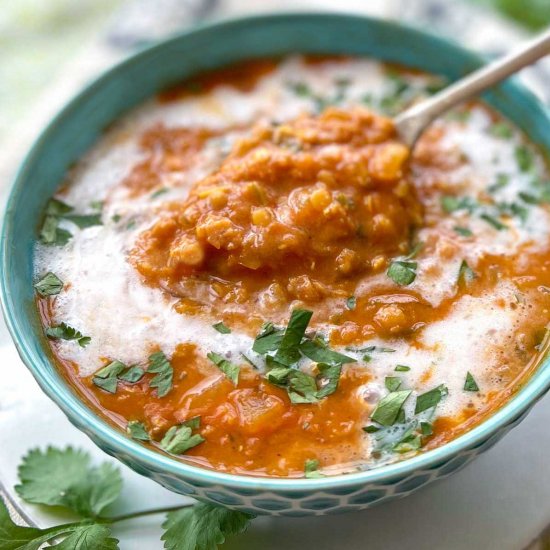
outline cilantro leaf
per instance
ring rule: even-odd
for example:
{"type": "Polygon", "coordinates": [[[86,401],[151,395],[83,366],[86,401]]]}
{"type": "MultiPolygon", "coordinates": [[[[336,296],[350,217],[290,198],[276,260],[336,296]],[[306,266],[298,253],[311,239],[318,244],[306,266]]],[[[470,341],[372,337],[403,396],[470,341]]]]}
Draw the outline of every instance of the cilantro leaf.
{"type": "Polygon", "coordinates": [[[19,526],[12,521],[7,508],[1,498],[0,501],[0,550],[39,550],[45,544],[53,539],[64,535],[70,533],[79,527],[78,523],[65,524],[44,529],[19,526]]]}
{"type": "Polygon", "coordinates": [[[294,309],[274,357],[276,361],[285,365],[289,366],[297,362],[300,358],[299,346],[301,342],[313,313],[312,311],[299,309],[294,309]]]}
{"type": "Polygon", "coordinates": [[[52,216],[62,216],[73,211],[73,207],[58,199],[53,198],[48,201],[46,206],[45,213],[52,216]]]}
{"type": "Polygon", "coordinates": [[[416,451],[422,446],[422,441],[421,436],[415,433],[407,433],[403,438],[395,444],[392,450],[398,453],[405,453],[409,452],[416,451]]]}
{"type": "Polygon", "coordinates": [[[83,215],[66,215],[62,218],[75,224],[81,229],[99,225],[102,225],[101,216],[100,212],[95,214],[83,215]]]}
{"type": "Polygon", "coordinates": [[[314,377],[299,370],[283,366],[272,368],[267,374],[267,380],[271,383],[287,390],[291,402],[296,404],[315,403],[318,401],[317,392],[317,385],[314,377]]]}
{"type": "Polygon", "coordinates": [[[504,122],[497,122],[490,127],[489,132],[492,136],[503,139],[510,139],[513,135],[513,131],[512,127],[508,124],[504,122]]]}
{"type": "Polygon", "coordinates": [[[55,295],[59,294],[63,288],[64,284],[54,273],[49,272],[45,275],[34,284],[34,287],[39,294],[44,297],[55,295]]]}
{"type": "Polygon", "coordinates": [[[53,545],[50,547],[60,550],[118,550],[119,548],[117,539],[111,537],[111,532],[108,526],[96,524],[84,524],[75,528],[68,537],[58,544],[53,545]]]}
{"type": "Polygon", "coordinates": [[[490,193],[494,193],[505,187],[509,184],[510,180],[510,176],[505,173],[499,173],[496,177],[496,182],[490,185],[487,189],[490,193]]]}
{"type": "Polygon", "coordinates": [[[277,350],[283,337],[283,330],[277,328],[270,322],[264,324],[260,332],[256,337],[253,345],[252,350],[259,354],[265,354],[268,352],[277,350]]]}
{"type": "Polygon", "coordinates": [[[227,334],[231,333],[231,329],[228,327],[222,322],[218,322],[212,325],[212,327],[220,333],[223,334],[227,334]]]}
{"type": "Polygon", "coordinates": [[[319,465],[319,461],[315,459],[306,459],[304,466],[304,474],[306,478],[311,479],[326,477],[322,473],[318,471],[319,465]]]}
{"type": "Polygon", "coordinates": [[[346,306],[348,310],[355,310],[357,301],[355,296],[350,296],[346,301],[346,306]]]}
{"type": "Polygon", "coordinates": [[[390,265],[387,271],[387,276],[400,286],[406,286],[411,284],[415,280],[416,276],[417,262],[401,260],[393,260],[390,265]]]}
{"type": "Polygon", "coordinates": [[[375,409],[371,415],[372,420],[384,426],[392,426],[396,421],[403,405],[412,392],[409,390],[403,390],[390,393],[380,400],[375,409]]]}
{"type": "Polygon", "coordinates": [[[457,284],[462,284],[467,285],[471,283],[476,277],[475,273],[469,266],[467,262],[463,260],[460,266],[457,280],[457,284]]]}
{"type": "Polygon", "coordinates": [[[49,447],[45,452],[36,449],[29,452],[23,459],[18,471],[20,482],[15,488],[19,496],[27,502],[57,506],[65,506],[85,517],[93,518],[99,516],[103,510],[118,498],[122,485],[122,481],[119,470],[107,462],[96,467],[91,465],[90,456],[86,453],[69,447],[64,450],[49,447]]]}
{"type": "Polygon", "coordinates": [[[456,233],[464,237],[469,237],[473,235],[473,233],[469,228],[460,226],[455,226],[453,229],[456,233]]]}
{"type": "Polygon", "coordinates": [[[444,396],[448,394],[448,390],[445,385],[442,384],[437,387],[425,393],[418,396],[415,407],[415,414],[418,414],[436,406],[444,396]]]}
{"type": "Polygon", "coordinates": [[[141,380],[145,373],[144,369],[136,365],[130,367],[124,372],[117,377],[121,381],[127,382],[132,384],[136,383],[141,380]]]}
{"type": "Polygon", "coordinates": [[[394,392],[398,390],[402,383],[401,379],[399,377],[393,376],[389,376],[385,378],[385,386],[390,392],[394,392]]]}
{"type": "Polygon", "coordinates": [[[253,516],[246,513],[207,503],[200,502],[192,506],[168,513],[165,521],[162,526],[165,531],[162,537],[165,550],[217,550],[218,546],[225,542],[226,537],[244,532],[253,516]]]}
{"type": "Polygon", "coordinates": [[[533,166],[534,162],[534,157],[532,152],[530,148],[525,145],[520,145],[515,148],[514,153],[517,164],[521,172],[527,172],[531,170],[533,166]]]}
{"type": "Polygon", "coordinates": [[[316,403],[319,399],[317,395],[317,387],[315,378],[308,374],[296,369],[290,369],[291,371],[288,377],[288,387],[287,389],[291,402],[295,404],[316,403]]]}
{"type": "Polygon", "coordinates": [[[508,226],[503,223],[497,218],[487,213],[481,213],[480,218],[487,222],[490,225],[498,231],[508,229],[508,226]]]}
{"type": "Polygon", "coordinates": [[[373,433],[380,431],[380,428],[372,424],[362,428],[365,432],[370,434],[373,433]]]}
{"type": "Polygon", "coordinates": [[[129,435],[134,439],[142,441],[148,441],[151,439],[147,431],[145,426],[142,422],[136,421],[129,421],[127,425],[127,429],[126,430],[129,435]]]}
{"type": "Polygon", "coordinates": [[[322,379],[326,380],[326,383],[316,392],[316,396],[319,400],[332,394],[337,390],[342,369],[340,365],[331,365],[319,362],[318,367],[322,379]]]}
{"type": "Polygon", "coordinates": [[[59,218],[52,216],[46,216],[40,231],[40,240],[43,244],[61,246],[66,245],[72,236],[72,234],[68,231],[59,227],[59,218]]]}
{"type": "Polygon", "coordinates": [[[85,336],[79,331],[63,322],[58,325],[54,325],[46,328],[45,333],[48,338],[53,339],[76,340],[81,347],[84,347],[90,343],[91,339],[89,336],[85,336]]]}
{"type": "Polygon", "coordinates": [[[412,369],[408,366],[402,365],[397,365],[394,370],[397,372],[407,372],[411,370],[412,369]]]}
{"type": "Polygon", "coordinates": [[[147,372],[156,374],[149,383],[150,387],[157,388],[157,394],[159,398],[161,398],[168,394],[172,388],[173,382],[173,369],[171,364],[162,350],[149,355],[149,364],[147,372]]]}
{"type": "Polygon", "coordinates": [[[226,376],[230,380],[236,385],[238,384],[239,375],[240,371],[240,367],[232,363],[221,355],[215,352],[209,352],[207,356],[226,376]]]}
{"type": "Polygon", "coordinates": [[[162,449],[169,453],[179,455],[205,441],[205,439],[199,434],[193,434],[192,431],[198,427],[196,422],[189,425],[185,423],[171,427],[166,433],[160,444],[162,449]]]}
{"type": "Polygon", "coordinates": [[[475,392],[479,391],[479,388],[472,374],[468,371],[466,377],[464,387],[464,391],[468,391],[475,392]]]}
{"type": "Polygon", "coordinates": [[[420,429],[423,436],[429,436],[433,434],[433,428],[432,424],[428,422],[422,421],[420,424],[420,429]]]}
{"type": "Polygon", "coordinates": [[[326,346],[321,345],[319,341],[305,340],[299,347],[301,353],[313,361],[320,363],[325,363],[335,365],[343,365],[341,364],[356,362],[356,359],[355,359],[332,350],[326,346]]]}
{"type": "Polygon", "coordinates": [[[476,201],[470,197],[458,197],[451,195],[446,195],[441,198],[441,205],[444,211],[448,213],[452,213],[459,210],[465,210],[471,213],[477,206],[476,201]]]}
{"type": "Polygon", "coordinates": [[[93,384],[110,393],[116,393],[119,374],[127,368],[125,364],[117,360],[110,363],[96,372],[92,380],[93,384]]]}

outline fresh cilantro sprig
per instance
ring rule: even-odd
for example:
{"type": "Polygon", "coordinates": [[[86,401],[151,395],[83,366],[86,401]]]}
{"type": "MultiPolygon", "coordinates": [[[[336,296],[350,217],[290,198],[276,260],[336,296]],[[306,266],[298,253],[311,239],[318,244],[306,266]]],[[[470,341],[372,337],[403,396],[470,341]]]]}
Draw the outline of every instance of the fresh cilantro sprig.
{"type": "Polygon", "coordinates": [[[216,550],[229,536],[244,532],[254,516],[246,513],[207,503],[197,503],[176,507],[148,510],[117,516],[105,516],[103,512],[118,499],[122,488],[122,480],[118,469],[108,463],[93,465],[88,453],[69,447],[64,450],[50,447],[46,451],[32,450],[24,457],[19,469],[20,484],[15,488],[21,498],[27,502],[49,506],[63,507],[77,513],[82,519],[43,529],[19,526],[13,522],[5,505],[0,498],[0,550],[34,550],[51,543],[60,550],[119,550],[119,541],[111,535],[111,526],[118,522],[150,515],[165,513],[166,519],[162,525],[164,531],[162,538],[165,550],[216,550]]]}

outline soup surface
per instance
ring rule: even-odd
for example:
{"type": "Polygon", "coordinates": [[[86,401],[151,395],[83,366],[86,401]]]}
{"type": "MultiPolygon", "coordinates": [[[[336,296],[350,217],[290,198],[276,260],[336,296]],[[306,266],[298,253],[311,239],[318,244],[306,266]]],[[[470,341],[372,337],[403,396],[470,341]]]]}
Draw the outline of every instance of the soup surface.
{"type": "Polygon", "coordinates": [[[390,117],[445,84],[439,78],[363,59],[290,57],[281,61],[253,61],[199,77],[160,95],[119,121],[71,172],[47,207],[35,253],[37,303],[58,367],[87,403],[135,439],[188,462],[233,473],[275,476],[316,477],[377,467],[441,445],[473,427],[509,399],[543,358],[550,296],[550,182],[542,157],[517,129],[480,103],[472,103],[433,124],[412,153],[397,139],[390,117]]]}

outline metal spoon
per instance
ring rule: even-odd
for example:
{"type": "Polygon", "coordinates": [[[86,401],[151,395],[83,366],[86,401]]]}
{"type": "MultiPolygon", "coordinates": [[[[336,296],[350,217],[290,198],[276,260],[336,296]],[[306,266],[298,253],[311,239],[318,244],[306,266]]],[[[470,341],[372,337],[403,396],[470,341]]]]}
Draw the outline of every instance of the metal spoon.
{"type": "Polygon", "coordinates": [[[543,33],[515,51],[486,65],[447,87],[426,100],[414,105],[397,116],[394,121],[400,139],[407,145],[412,148],[424,129],[436,118],[457,104],[474,96],[489,88],[523,68],[550,54],[550,28],[543,33]]]}

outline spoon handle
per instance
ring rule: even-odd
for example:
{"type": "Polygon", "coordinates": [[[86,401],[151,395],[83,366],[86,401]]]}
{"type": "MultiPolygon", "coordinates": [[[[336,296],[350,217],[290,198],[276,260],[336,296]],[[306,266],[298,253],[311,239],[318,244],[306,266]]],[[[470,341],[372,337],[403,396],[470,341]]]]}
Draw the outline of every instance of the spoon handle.
{"type": "Polygon", "coordinates": [[[538,60],[546,55],[550,54],[550,28],[543,33],[511,53],[484,66],[447,87],[426,100],[414,105],[397,116],[394,121],[399,136],[405,144],[412,147],[423,130],[437,117],[455,105],[478,94],[496,84],[514,73],[538,60]]]}

